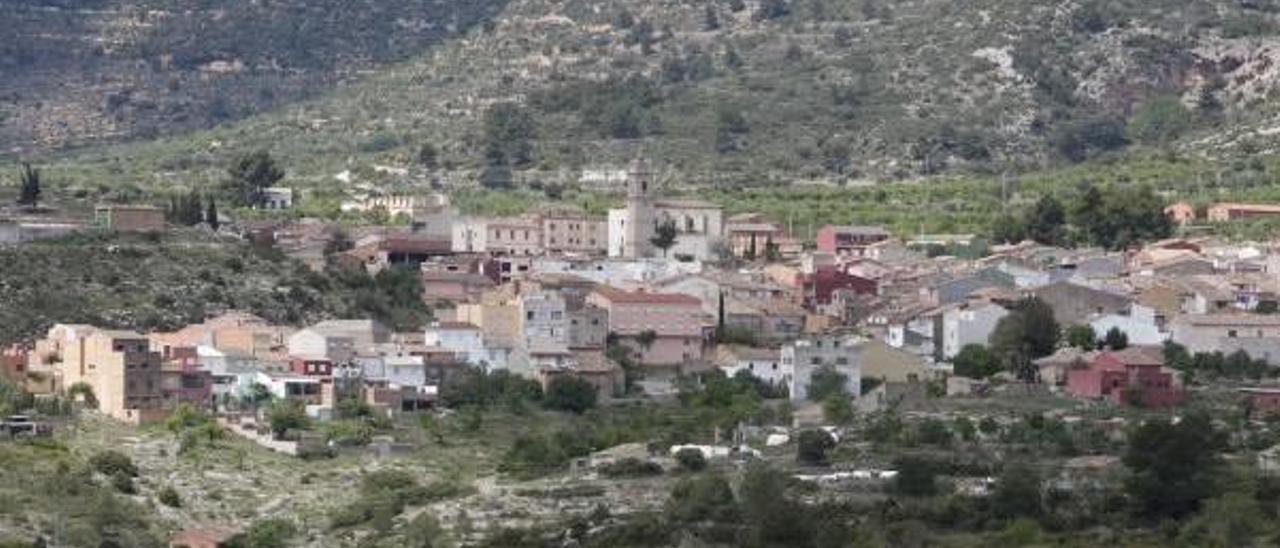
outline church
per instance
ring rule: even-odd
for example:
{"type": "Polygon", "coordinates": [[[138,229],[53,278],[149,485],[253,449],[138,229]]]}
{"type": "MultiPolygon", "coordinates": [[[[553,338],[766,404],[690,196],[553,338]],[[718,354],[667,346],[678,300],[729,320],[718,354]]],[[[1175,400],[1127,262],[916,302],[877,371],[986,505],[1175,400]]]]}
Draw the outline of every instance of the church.
{"type": "Polygon", "coordinates": [[[608,256],[632,259],[655,257],[661,257],[665,254],[653,244],[652,240],[659,226],[666,223],[675,224],[677,235],[674,245],[665,253],[666,257],[681,259],[686,257],[701,261],[715,258],[715,246],[724,239],[723,209],[714,203],[698,200],[654,199],[653,174],[646,160],[637,157],[628,169],[626,207],[610,210],[608,214],[608,256]]]}

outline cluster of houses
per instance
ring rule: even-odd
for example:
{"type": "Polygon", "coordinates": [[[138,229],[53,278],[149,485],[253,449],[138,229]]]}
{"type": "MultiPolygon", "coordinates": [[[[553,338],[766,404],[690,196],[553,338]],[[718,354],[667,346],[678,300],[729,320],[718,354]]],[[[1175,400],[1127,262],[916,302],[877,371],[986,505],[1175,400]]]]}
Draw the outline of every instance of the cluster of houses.
{"type": "MultiPolygon", "coordinates": [[[[340,401],[354,397],[389,413],[414,412],[433,405],[440,385],[459,372],[504,370],[545,384],[563,375],[588,380],[604,399],[625,393],[624,365],[636,368],[631,378],[650,394],[670,393],[678,376],[718,369],[729,375],[747,374],[783,389],[797,404],[807,401],[809,380],[822,369],[844,374],[850,396],[869,406],[923,392],[924,384],[950,376],[952,362],[968,345],[988,345],[997,325],[1025,298],[1036,297],[1051,307],[1059,326],[1089,326],[1099,337],[1116,329],[1126,335],[1128,347],[1089,350],[1065,347],[1036,361],[1041,382],[1071,396],[1121,405],[1175,406],[1186,398],[1178,375],[1165,365],[1161,347],[1170,340],[1194,352],[1243,352],[1268,363],[1280,359],[1280,252],[1266,244],[1236,244],[1208,239],[1174,239],[1123,252],[1059,248],[1028,242],[991,248],[977,260],[937,252],[971,243],[971,235],[932,235],[904,242],[878,226],[824,226],[803,242],[777,221],[753,214],[728,216],[714,203],[658,197],[646,162],[636,161],[626,175],[626,206],[598,216],[562,207],[519,218],[459,217],[444,197],[374,197],[343,208],[364,211],[379,207],[411,220],[407,225],[344,231],[321,221],[257,222],[239,226],[244,236],[319,269],[335,261],[370,270],[401,268],[416,272],[438,321],[417,332],[396,332],[371,319],[330,320],[307,326],[281,326],[234,311],[171,333],[138,333],[81,325],[54,325],[41,340],[7,349],[0,358],[1,370],[38,394],[88,386],[104,413],[133,423],[154,420],[182,401],[211,408],[260,395],[299,401],[316,417],[330,416],[340,401]],[[659,236],[675,226],[674,241],[659,236]],[[349,239],[350,246],[332,246],[339,237],[349,239]]],[[[155,212],[108,210],[98,222],[151,227],[155,212]]],[[[1280,393],[1261,389],[1250,393],[1259,406],[1280,407],[1280,393]]],[[[273,202],[278,209],[292,206],[291,194],[273,202]]]]}

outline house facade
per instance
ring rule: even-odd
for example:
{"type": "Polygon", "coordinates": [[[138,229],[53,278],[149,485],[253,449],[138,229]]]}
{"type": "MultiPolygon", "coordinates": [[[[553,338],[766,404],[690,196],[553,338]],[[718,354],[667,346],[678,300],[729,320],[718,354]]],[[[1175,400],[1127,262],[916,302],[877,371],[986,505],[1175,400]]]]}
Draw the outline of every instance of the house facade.
{"type": "Polygon", "coordinates": [[[860,346],[863,340],[855,335],[835,333],[805,337],[788,343],[782,346],[780,354],[782,368],[790,373],[789,387],[791,402],[803,402],[808,400],[809,389],[814,373],[825,367],[833,368],[837,372],[844,375],[846,392],[853,398],[857,398],[861,392],[860,346]]]}
{"type": "Polygon", "coordinates": [[[657,367],[682,367],[694,365],[702,360],[704,339],[709,320],[704,314],[700,300],[686,295],[624,291],[609,287],[596,288],[588,298],[588,303],[608,311],[609,331],[619,336],[636,354],[640,364],[657,367]]]}
{"type": "Polygon", "coordinates": [[[1114,404],[1159,408],[1173,407],[1181,404],[1185,399],[1185,393],[1172,372],[1164,370],[1160,347],[1130,347],[1120,351],[1105,351],[1096,355],[1086,368],[1069,369],[1066,374],[1066,392],[1076,397],[1109,401],[1114,404]]]}

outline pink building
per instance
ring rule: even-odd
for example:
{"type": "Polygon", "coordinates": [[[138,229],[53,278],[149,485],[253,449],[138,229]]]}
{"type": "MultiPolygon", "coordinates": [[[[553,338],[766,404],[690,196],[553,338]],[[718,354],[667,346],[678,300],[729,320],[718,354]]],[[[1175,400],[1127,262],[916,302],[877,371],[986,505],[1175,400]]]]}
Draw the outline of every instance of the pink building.
{"type": "Polygon", "coordinates": [[[1131,347],[1120,351],[1108,351],[1100,353],[1085,368],[1073,369],[1067,372],[1067,393],[1077,397],[1107,400],[1119,405],[1135,405],[1160,408],[1177,406],[1185,400],[1185,393],[1172,374],[1164,369],[1161,351],[1158,347],[1131,347]]]}
{"type": "Polygon", "coordinates": [[[863,226],[842,226],[826,225],[819,229],[816,236],[816,243],[818,251],[840,255],[861,255],[863,250],[869,245],[889,239],[890,233],[881,227],[863,226]]]}
{"type": "Polygon", "coordinates": [[[608,311],[609,331],[633,349],[639,362],[647,366],[688,366],[703,361],[703,345],[710,318],[705,318],[700,300],[687,295],[624,291],[609,287],[598,288],[587,298],[587,302],[608,311]]]}
{"type": "Polygon", "coordinates": [[[186,347],[166,347],[161,364],[161,386],[167,407],[173,407],[181,403],[185,403],[201,408],[209,408],[214,405],[213,392],[213,378],[211,373],[201,367],[195,346],[186,347]]]}

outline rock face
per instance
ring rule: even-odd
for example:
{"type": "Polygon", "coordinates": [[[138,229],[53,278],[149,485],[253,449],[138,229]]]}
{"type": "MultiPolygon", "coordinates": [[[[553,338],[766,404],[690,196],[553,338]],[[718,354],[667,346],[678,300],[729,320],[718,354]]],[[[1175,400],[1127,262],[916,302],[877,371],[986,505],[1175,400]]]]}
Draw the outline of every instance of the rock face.
{"type": "Polygon", "coordinates": [[[162,0],[143,2],[120,0],[15,0],[0,12],[0,152],[23,152],[129,138],[144,138],[215,125],[276,107],[329,88],[359,70],[406,58],[458,30],[467,28],[499,9],[505,0],[482,0],[478,2],[341,0],[228,1],[162,0]]]}
{"type": "Polygon", "coordinates": [[[410,157],[416,142],[434,142],[451,165],[478,167],[483,155],[484,114],[494,103],[515,102],[528,111],[536,127],[533,160],[519,169],[576,170],[586,161],[619,166],[640,146],[692,182],[715,184],[787,178],[818,181],[906,177],[1008,164],[1032,166],[1062,159],[1079,160],[1126,145],[1125,123],[1153,98],[1180,97],[1190,121],[1180,136],[1215,137],[1257,126],[1263,138],[1275,134],[1267,114],[1277,79],[1277,16],[1259,3],[1220,3],[1150,0],[1077,1],[813,0],[672,2],[664,0],[483,0],[478,2],[342,0],[229,1],[21,0],[0,17],[0,155],[125,139],[147,139],[217,125],[338,89],[275,118],[249,120],[234,147],[275,145],[301,151],[308,143],[325,142],[323,157],[334,156],[331,145],[349,147],[351,155],[410,157]]]}

